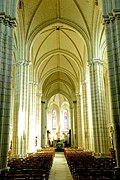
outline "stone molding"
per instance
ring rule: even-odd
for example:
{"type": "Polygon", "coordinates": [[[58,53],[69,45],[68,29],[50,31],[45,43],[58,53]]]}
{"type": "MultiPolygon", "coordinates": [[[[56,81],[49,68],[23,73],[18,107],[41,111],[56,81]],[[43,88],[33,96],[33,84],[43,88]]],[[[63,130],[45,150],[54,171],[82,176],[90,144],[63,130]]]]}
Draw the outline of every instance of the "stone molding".
{"type": "Polygon", "coordinates": [[[10,16],[5,15],[5,13],[0,13],[0,23],[5,24],[3,25],[8,26],[12,28],[16,27],[16,19],[15,18],[11,18],[10,16]]]}
{"type": "Polygon", "coordinates": [[[98,64],[103,65],[104,62],[102,62],[104,61],[98,58],[93,58],[93,60],[87,64],[89,65],[87,66],[93,66],[91,65],[98,64]]]}
{"type": "Polygon", "coordinates": [[[116,19],[120,19],[120,9],[113,9],[113,15],[116,19]]]}
{"type": "Polygon", "coordinates": [[[84,79],[81,83],[82,86],[87,84],[88,82],[88,80],[84,79]]]}
{"type": "Polygon", "coordinates": [[[95,0],[95,5],[99,6],[98,5],[98,0],[95,0]]]}
{"type": "Polygon", "coordinates": [[[103,15],[103,24],[108,24],[113,21],[116,20],[120,20],[120,9],[113,9],[112,12],[107,15],[103,15]]]}
{"type": "Polygon", "coordinates": [[[20,60],[16,62],[16,66],[17,64],[18,66],[21,65],[27,66],[31,65],[31,61],[27,60],[29,61],[25,60],[20,60]]]}
{"type": "Polygon", "coordinates": [[[37,97],[41,97],[42,95],[42,93],[37,93],[36,95],[37,97]]]}
{"type": "Polygon", "coordinates": [[[79,91],[77,94],[76,92],[76,97],[79,97],[81,95],[79,91]]]}
{"type": "Polygon", "coordinates": [[[29,84],[32,84],[37,86],[38,84],[38,82],[36,81],[29,81],[29,84]]]}

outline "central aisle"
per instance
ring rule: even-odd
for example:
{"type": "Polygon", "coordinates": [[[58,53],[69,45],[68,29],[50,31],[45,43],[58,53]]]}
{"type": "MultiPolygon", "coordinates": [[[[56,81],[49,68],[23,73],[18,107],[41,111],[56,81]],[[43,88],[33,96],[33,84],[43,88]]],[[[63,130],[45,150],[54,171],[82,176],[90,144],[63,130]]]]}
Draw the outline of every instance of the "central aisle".
{"type": "Polygon", "coordinates": [[[66,159],[64,155],[64,152],[56,152],[55,155],[53,162],[53,163],[50,173],[49,180],[73,180],[72,176],[69,169],[66,159]]]}

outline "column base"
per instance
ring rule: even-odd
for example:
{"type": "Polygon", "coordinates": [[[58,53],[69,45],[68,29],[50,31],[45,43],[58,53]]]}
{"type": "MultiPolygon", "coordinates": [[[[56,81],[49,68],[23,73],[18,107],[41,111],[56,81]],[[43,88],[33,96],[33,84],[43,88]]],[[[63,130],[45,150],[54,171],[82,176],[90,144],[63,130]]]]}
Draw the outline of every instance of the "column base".
{"type": "Polygon", "coordinates": [[[120,180],[120,167],[115,167],[115,174],[116,180],[120,180]]]}

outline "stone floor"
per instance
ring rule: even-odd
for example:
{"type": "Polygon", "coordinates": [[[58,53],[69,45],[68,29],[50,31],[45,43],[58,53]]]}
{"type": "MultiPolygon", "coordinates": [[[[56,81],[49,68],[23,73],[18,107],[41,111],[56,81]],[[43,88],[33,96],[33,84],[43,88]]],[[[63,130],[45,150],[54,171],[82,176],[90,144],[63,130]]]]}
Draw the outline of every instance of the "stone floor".
{"type": "Polygon", "coordinates": [[[49,180],[73,180],[72,176],[69,169],[68,165],[63,152],[56,152],[55,155],[52,167],[50,173],[49,180]]]}

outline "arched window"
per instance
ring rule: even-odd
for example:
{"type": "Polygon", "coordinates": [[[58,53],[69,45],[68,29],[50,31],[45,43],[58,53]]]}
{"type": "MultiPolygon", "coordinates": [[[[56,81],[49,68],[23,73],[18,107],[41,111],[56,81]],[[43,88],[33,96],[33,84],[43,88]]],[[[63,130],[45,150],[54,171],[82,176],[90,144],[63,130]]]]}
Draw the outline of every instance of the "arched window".
{"type": "Polygon", "coordinates": [[[64,120],[64,129],[68,129],[68,110],[66,109],[65,108],[63,112],[64,120]]]}
{"type": "Polygon", "coordinates": [[[56,110],[54,108],[52,111],[52,129],[54,129],[55,130],[57,125],[56,121],[57,122],[56,110]]]}

